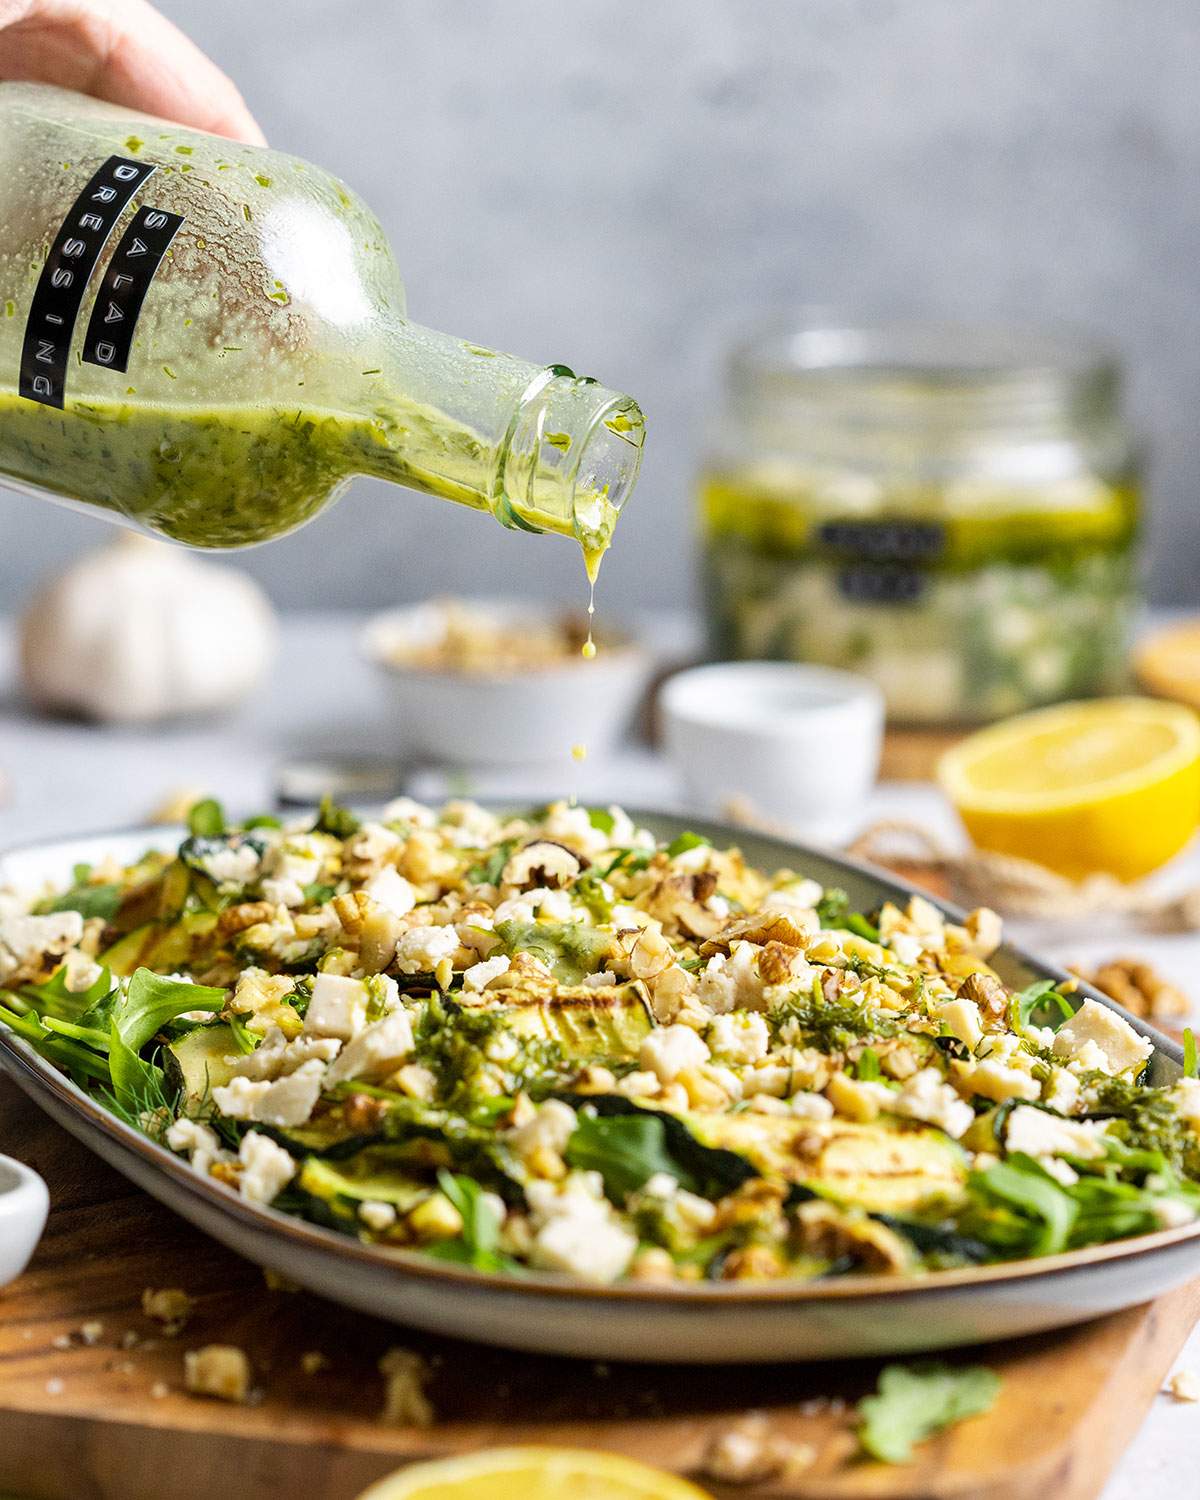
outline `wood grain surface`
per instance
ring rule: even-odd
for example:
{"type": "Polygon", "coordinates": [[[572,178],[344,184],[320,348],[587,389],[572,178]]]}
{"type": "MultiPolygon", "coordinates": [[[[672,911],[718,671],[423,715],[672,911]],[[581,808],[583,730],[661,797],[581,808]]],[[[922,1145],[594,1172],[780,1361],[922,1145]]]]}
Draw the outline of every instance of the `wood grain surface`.
{"type": "Polygon", "coordinates": [[[0,1078],[0,1148],[31,1162],[50,1183],[53,1207],[46,1237],[26,1275],[0,1295],[0,1489],[33,1500],[352,1500],[370,1481],[408,1461],[516,1441],[613,1449],[692,1476],[717,1496],[999,1500],[1094,1500],[1200,1312],[1200,1286],[1085,1327],[948,1357],[989,1363],[1004,1379],[994,1410],[920,1447],[916,1463],[897,1469],[855,1459],[851,1405],[877,1378],[875,1363],[708,1368],[594,1364],[512,1354],[409,1332],[298,1293],[268,1290],[260,1271],[208,1240],[127,1183],[40,1115],[6,1079],[0,1078]],[[699,1472],[710,1439],[752,1408],[769,1413],[772,1431],[814,1446],[817,1460],[804,1472],[733,1490],[699,1472]],[[236,1407],[187,1395],[183,1388],[183,1351],[211,1342],[237,1343],[255,1364],[256,1401],[236,1407]],[[418,1350],[429,1362],[435,1424],[425,1429],[382,1425],[383,1384],[376,1362],[394,1344],[418,1350]],[[139,1310],[143,1287],[181,1287],[198,1299],[195,1314],[180,1336],[167,1339],[139,1310]],[[329,1364],[313,1375],[301,1368],[306,1351],[320,1351],[329,1364]],[[83,1343],[78,1330],[94,1321],[104,1325],[94,1345],[83,1343]]]}

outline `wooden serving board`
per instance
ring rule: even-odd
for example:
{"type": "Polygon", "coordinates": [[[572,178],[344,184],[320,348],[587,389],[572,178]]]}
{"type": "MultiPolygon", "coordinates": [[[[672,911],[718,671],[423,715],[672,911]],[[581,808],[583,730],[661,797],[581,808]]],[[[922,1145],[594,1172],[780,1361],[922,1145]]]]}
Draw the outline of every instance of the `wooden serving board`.
{"type": "Polygon", "coordinates": [[[302,1294],[268,1290],[260,1271],[207,1239],[126,1182],[38,1113],[7,1079],[0,1078],[0,1148],[31,1162],[49,1181],[53,1206],[46,1236],[26,1276],[0,1294],[0,1490],[30,1500],[278,1500],[351,1500],[371,1481],[406,1462],[498,1444],[534,1442],[612,1449],[690,1475],[716,1496],[791,1496],[825,1500],[917,1496],[937,1500],[1092,1500],[1135,1429],[1200,1311],[1200,1283],[1161,1301],[1079,1328],[948,1358],[987,1361],[1004,1379],[994,1411],[920,1447],[916,1463],[896,1469],[855,1459],[850,1406],[875,1383],[876,1364],[704,1368],[592,1364],[508,1353],[408,1332],[302,1294]],[[817,1459],[802,1475],[726,1489],[698,1472],[707,1443],[750,1408],[768,1412],[774,1432],[815,1446],[817,1459]],[[253,1358],[260,1397],[255,1405],[237,1406],[189,1397],[182,1388],[183,1352],[212,1341],[238,1344],[253,1358]],[[378,1421],[384,1395],[377,1359],[394,1344],[419,1350],[429,1361],[436,1423],[428,1428],[387,1428],[378,1421]],[[180,1337],[166,1338],[139,1311],[142,1288],[182,1287],[198,1299],[195,1315],[180,1337]],[[328,1367],[306,1375],[300,1361],[306,1350],[324,1353],[328,1367]],[[96,1320],[104,1326],[94,1346],[80,1343],[77,1330],[96,1320]]]}

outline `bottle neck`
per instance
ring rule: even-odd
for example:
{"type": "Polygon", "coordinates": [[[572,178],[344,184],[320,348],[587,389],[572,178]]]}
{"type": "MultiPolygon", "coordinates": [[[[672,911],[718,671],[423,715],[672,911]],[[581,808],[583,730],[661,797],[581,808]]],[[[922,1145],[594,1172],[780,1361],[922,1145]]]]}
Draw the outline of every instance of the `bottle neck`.
{"type": "Polygon", "coordinates": [[[643,416],[634,401],[558,365],[543,367],[406,322],[395,327],[379,370],[365,373],[361,408],[369,420],[355,429],[351,468],[491,513],[507,527],[575,536],[593,574],[610,540],[615,521],[637,479],[644,433],[643,416]]]}

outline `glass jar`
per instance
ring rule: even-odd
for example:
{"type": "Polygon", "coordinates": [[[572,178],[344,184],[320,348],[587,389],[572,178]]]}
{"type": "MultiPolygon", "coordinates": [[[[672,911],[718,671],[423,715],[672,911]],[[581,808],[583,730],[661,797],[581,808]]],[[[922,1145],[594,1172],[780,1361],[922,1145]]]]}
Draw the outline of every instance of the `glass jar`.
{"type": "Polygon", "coordinates": [[[1120,410],[1120,369],[1110,353],[1077,336],[1008,328],[910,324],[859,326],[829,320],[768,333],[736,346],[728,362],[724,416],[700,479],[705,597],[715,656],[813,661],[858,671],[883,688],[892,722],[925,725],[978,722],[1054,701],[1118,691],[1125,682],[1128,638],[1138,599],[1139,481],[1131,435],[1120,410]]]}

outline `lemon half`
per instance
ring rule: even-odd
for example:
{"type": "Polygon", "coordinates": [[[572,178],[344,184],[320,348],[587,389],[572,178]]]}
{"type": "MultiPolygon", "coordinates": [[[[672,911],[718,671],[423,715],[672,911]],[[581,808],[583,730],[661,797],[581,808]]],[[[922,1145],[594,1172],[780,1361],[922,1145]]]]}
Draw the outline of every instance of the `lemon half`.
{"type": "Polygon", "coordinates": [[[406,1467],[371,1486],[358,1500],[712,1500],[710,1495],[679,1477],[612,1453],[580,1449],[525,1446],[485,1450],[449,1459],[406,1467]]]}
{"type": "Polygon", "coordinates": [[[1179,704],[1132,697],[1067,704],[1022,715],[974,734],[941,756],[936,774],[977,847],[1027,858],[1076,880],[1101,871],[1130,882],[1156,870],[1189,842],[1200,822],[1200,720],[1192,710],[1179,704]]]}

